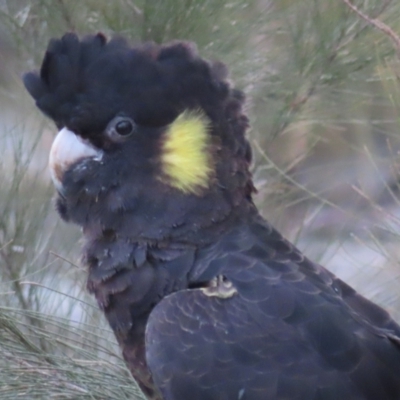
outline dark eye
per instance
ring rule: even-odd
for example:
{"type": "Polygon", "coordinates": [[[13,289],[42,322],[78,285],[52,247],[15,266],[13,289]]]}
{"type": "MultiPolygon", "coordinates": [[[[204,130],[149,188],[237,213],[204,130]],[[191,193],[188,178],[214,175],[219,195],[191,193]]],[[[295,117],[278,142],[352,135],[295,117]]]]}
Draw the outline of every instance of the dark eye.
{"type": "Polygon", "coordinates": [[[132,121],[128,119],[126,119],[119,122],[115,125],[115,131],[121,136],[126,136],[130,135],[133,131],[134,127],[132,121]]]}
{"type": "Polygon", "coordinates": [[[132,119],[124,116],[117,116],[110,121],[106,128],[105,132],[108,137],[114,142],[118,143],[123,141],[131,135],[135,130],[135,124],[132,119]]]}

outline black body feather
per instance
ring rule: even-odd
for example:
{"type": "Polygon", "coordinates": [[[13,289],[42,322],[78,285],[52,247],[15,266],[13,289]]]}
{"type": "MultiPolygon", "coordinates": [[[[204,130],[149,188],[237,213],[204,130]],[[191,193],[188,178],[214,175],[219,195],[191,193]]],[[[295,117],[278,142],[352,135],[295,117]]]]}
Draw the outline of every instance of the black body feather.
{"type": "Polygon", "coordinates": [[[385,311],[362,297],[322,267],[311,262],[260,217],[252,201],[253,186],[249,169],[251,150],[245,136],[248,121],[242,110],[244,96],[226,81],[226,70],[222,64],[210,64],[199,57],[191,44],[179,42],[164,46],[149,44],[132,48],[122,39],[106,40],[101,34],[80,40],[73,34],[51,41],[39,73],[28,73],[23,80],[38,107],[61,128],[66,127],[104,152],[101,164],[90,159],[74,163],[64,172],[57,207],[62,217],[83,227],[85,263],[88,267],[88,289],[93,293],[116,335],[131,371],[149,397],[170,400],[295,400],[400,400],[400,328],[385,311]],[[208,187],[200,193],[183,193],[160,179],[160,143],[167,126],[187,109],[202,110],[210,121],[215,172],[208,187]],[[135,123],[135,132],[129,140],[115,143],[104,135],[105,127],[118,115],[129,116],[135,123]],[[225,295],[218,282],[229,287],[225,295]]]}

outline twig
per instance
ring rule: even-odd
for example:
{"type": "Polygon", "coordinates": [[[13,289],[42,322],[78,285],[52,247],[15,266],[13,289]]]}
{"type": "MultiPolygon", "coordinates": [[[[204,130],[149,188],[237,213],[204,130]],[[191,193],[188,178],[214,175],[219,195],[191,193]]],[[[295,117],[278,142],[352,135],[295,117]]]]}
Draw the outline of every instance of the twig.
{"type": "Polygon", "coordinates": [[[374,27],[382,32],[390,38],[394,42],[398,56],[400,57],[400,36],[395,33],[390,27],[378,19],[370,17],[364,13],[351,3],[350,0],[343,0],[344,3],[351,9],[361,18],[374,27]]]}
{"type": "Polygon", "coordinates": [[[86,271],[87,270],[83,268],[64,257],[55,252],[51,251],[49,251],[49,254],[54,255],[54,256],[62,261],[66,262],[72,266],[78,269],[78,270],[82,270],[86,271]]]}

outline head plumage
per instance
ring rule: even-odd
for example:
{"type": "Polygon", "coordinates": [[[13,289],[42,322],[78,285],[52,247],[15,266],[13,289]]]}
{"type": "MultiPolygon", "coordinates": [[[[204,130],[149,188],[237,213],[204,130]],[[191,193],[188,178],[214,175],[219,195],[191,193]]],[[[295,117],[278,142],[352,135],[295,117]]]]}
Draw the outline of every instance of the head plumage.
{"type": "Polygon", "coordinates": [[[214,125],[224,123],[229,129],[219,130],[223,133],[222,141],[235,147],[248,147],[244,139],[244,132],[249,122],[242,112],[244,97],[242,92],[231,88],[227,80],[227,68],[221,63],[209,63],[198,56],[195,46],[187,42],[175,42],[165,45],[147,44],[131,48],[124,39],[118,37],[109,41],[101,34],[87,36],[81,39],[71,32],[59,39],[52,39],[48,46],[40,71],[27,73],[24,77],[25,86],[36,102],[39,109],[53,120],[59,128],[66,127],[83,136],[103,128],[116,113],[124,112],[133,117],[136,123],[151,126],[161,126],[169,124],[186,109],[202,109],[214,125]]]}

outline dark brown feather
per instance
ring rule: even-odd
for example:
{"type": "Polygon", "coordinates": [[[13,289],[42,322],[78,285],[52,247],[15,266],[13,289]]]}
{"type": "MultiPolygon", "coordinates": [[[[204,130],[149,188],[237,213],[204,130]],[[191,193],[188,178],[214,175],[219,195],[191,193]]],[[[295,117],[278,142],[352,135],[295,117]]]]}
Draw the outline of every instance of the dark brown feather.
{"type": "Polygon", "coordinates": [[[156,383],[161,389],[166,399],[181,400],[189,398],[214,400],[227,399],[263,400],[268,399],[331,400],[374,400],[378,399],[393,400],[400,398],[400,349],[391,342],[400,338],[400,328],[385,311],[362,297],[326,270],[305,258],[257,215],[224,236],[215,244],[207,247],[198,253],[194,270],[201,265],[202,275],[197,278],[204,281],[206,276],[220,274],[233,283],[237,293],[228,298],[208,297],[201,289],[180,291],[166,297],[152,312],[147,326],[146,341],[147,358],[156,383]]]}
{"type": "Polygon", "coordinates": [[[310,261],[260,217],[252,201],[254,190],[250,172],[251,148],[245,136],[249,121],[243,112],[244,94],[228,84],[226,67],[219,63],[212,64],[200,58],[192,45],[182,41],[163,46],[154,44],[132,47],[119,38],[108,41],[100,34],[79,39],[72,33],[50,42],[39,73],[28,73],[23,80],[38,107],[61,128],[65,127],[103,151],[101,162],[90,158],[77,161],[61,172],[57,208],[62,218],[80,225],[84,236],[83,260],[88,268],[87,288],[94,295],[114,331],[130,370],[150,399],[169,400],[400,400],[400,328],[385,311],[367,300],[322,267],[310,261]],[[198,193],[186,194],[160,181],[160,143],[170,123],[184,110],[202,110],[210,121],[210,133],[214,147],[215,172],[207,190],[198,193]],[[121,115],[134,122],[135,130],[127,140],[113,142],[106,134],[107,125],[121,115]]]}

